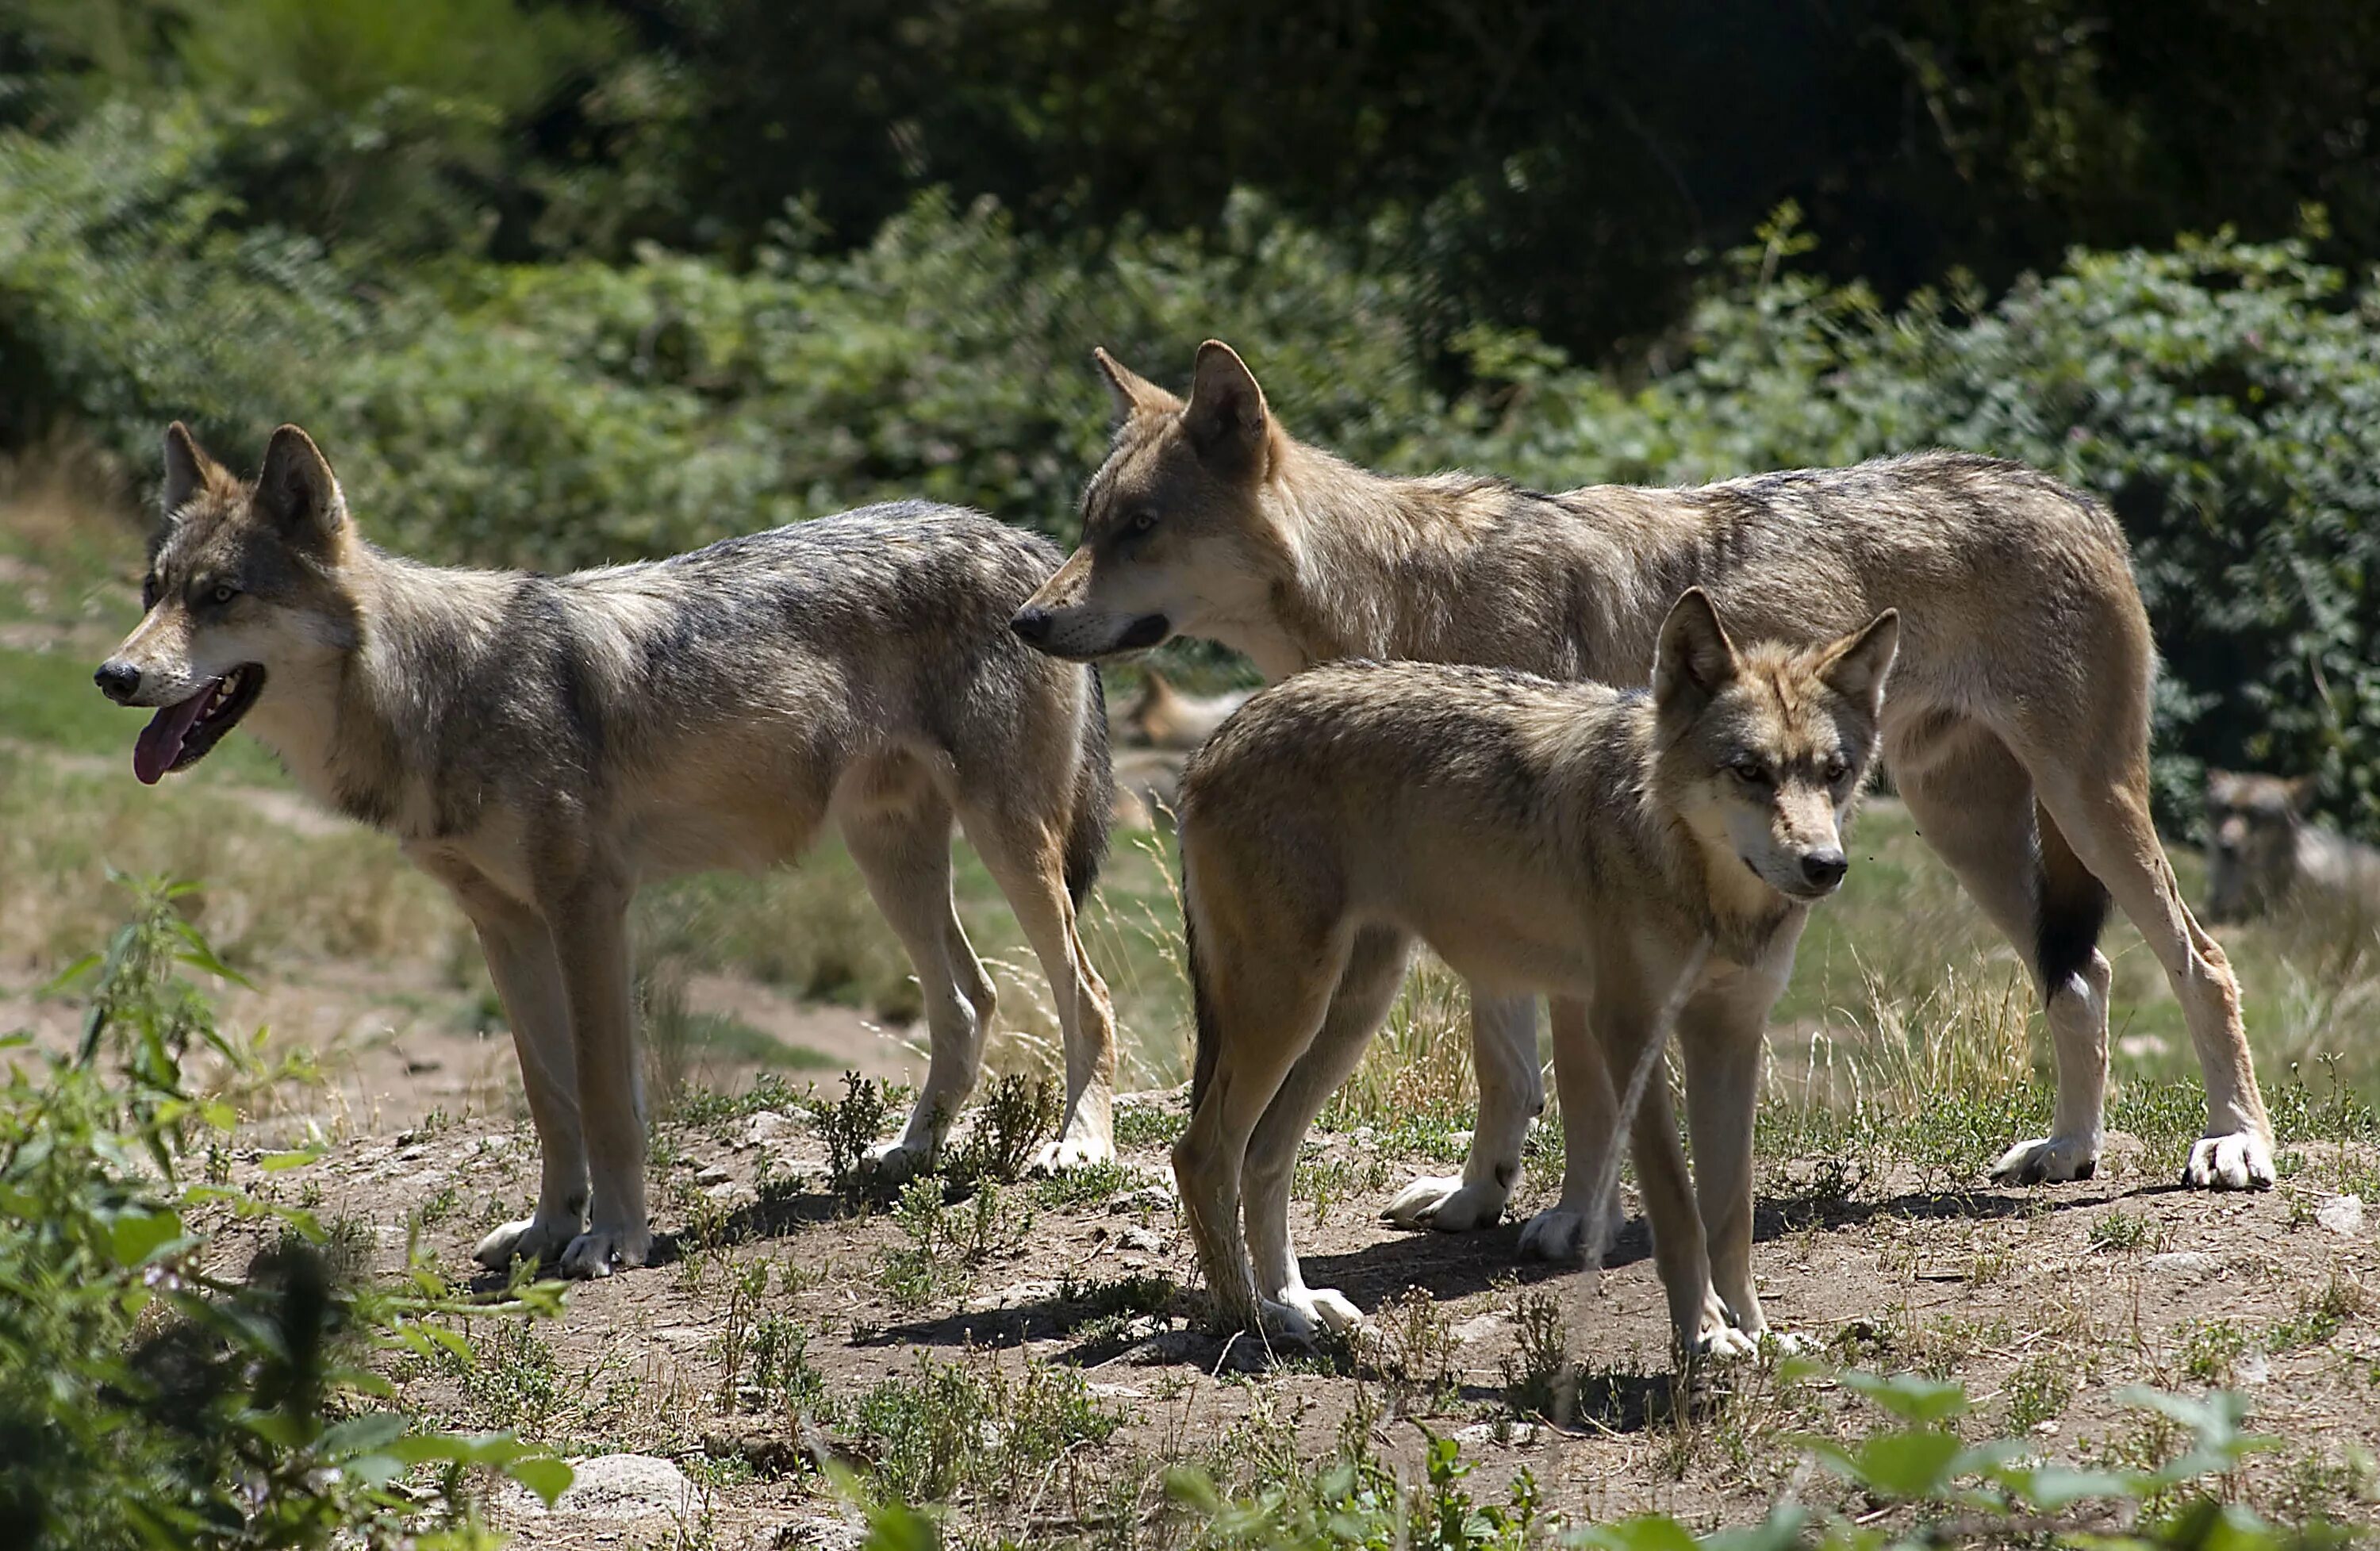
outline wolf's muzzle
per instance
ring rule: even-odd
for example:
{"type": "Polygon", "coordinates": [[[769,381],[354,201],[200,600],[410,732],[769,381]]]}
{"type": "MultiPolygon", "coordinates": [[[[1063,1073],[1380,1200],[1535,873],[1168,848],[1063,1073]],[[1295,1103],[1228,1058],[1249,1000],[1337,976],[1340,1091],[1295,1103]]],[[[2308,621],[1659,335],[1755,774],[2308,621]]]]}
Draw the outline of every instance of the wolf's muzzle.
{"type": "Polygon", "coordinates": [[[1820,891],[1830,891],[1841,882],[1848,870],[1848,861],[1843,853],[1837,850],[1809,852],[1802,860],[1802,873],[1812,887],[1820,891]]]}

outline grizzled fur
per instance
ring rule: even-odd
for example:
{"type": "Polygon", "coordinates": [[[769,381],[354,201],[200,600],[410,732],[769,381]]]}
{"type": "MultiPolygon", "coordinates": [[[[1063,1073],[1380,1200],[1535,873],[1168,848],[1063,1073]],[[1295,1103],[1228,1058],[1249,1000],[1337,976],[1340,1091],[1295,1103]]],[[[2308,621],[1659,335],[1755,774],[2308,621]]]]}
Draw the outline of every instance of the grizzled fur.
{"type": "MultiPolygon", "coordinates": [[[[2208,1127],[2184,1169],[2189,1183],[2234,1188],[2271,1184],[2270,1132],[2240,1025],[2239,990],[2222,950],[2192,918],[2149,819],[2147,746],[2155,649],[2118,524],[2087,497],[2021,466],[1964,454],[1926,453],[1846,467],[1784,471],[1682,490],[1600,486],[1548,494],[1466,472],[1402,479],[1369,473],[1290,435],[1237,353],[1212,340],[1200,348],[1186,401],[1098,354],[1120,415],[1112,447],[1086,490],[1082,544],[1018,615],[1017,631],[1047,652],[1087,660],[1187,634],[1245,651],[1269,681],[1349,656],[1474,663],[1619,684],[1644,682],[1664,612],[1686,586],[1701,586],[1743,635],[1808,641],[1845,632],[1886,607],[1900,611],[1907,630],[1883,729],[1886,760],[1923,833],[2034,969],[2058,1053],[2058,1097],[2050,1135],[2010,1146],[1993,1173],[2017,1182],[2087,1177],[2102,1150],[2109,964],[2095,945],[2111,896],[2141,930],[2184,1007],[2208,1090],[2208,1127]]],[[[1529,1118],[1542,1103],[1530,1009],[1474,989],[1474,1036],[1483,1098],[1470,1157],[1460,1179],[1420,1180],[1389,1208],[1401,1220],[1462,1229],[1494,1221],[1504,1208],[1529,1118]]]]}
{"type": "Polygon", "coordinates": [[[1665,626],[1652,694],[1480,668],[1356,660],[1313,668],[1257,697],[1196,755],[1185,776],[1180,833],[1198,1033],[1192,1121],[1174,1154],[1186,1217],[1225,1316],[1296,1336],[1358,1317],[1337,1292],[1305,1288],[1287,1242],[1289,1175],[1302,1137],[1384,1014],[1416,939],[1470,979],[1500,994],[1551,992],[1589,1000],[1591,1049],[1558,1023],[1554,1056],[1574,1146],[1561,1202],[1529,1225],[1546,1254],[1595,1255],[1608,1230],[1619,1133],[1635,1121],[1637,1159],[1679,1341],[1690,1355],[1743,1351],[1767,1327],[1750,1277],[1752,1128],[1762,1017],[1786,980],[1808,906],[1838,887],[1849,866],[1840,839],[1878,741],[1876,717],[1900,625],[1889,612],[1853,636],[1815,648],[1734,647],[1702,592],[1687,592],[1665,626]],[[1709,1235],[1688,1182],[1664,1084],[1645,1081],[1693,988],[1708,983],[1755,1003],[1751,1020],[1685,1019],[1681,1031],[1709,1235]],[[1249,1183],[1243,1251],[1239,1192],[1244,1161],[1249,1183]],[[1620,1088],[1592,1091],[1606,1071],[1620,1088]]]}
{"type": "Polygon", "coordinates": [[[2304,805],[2313,793],[2312,778],[2290,780],[2267,775],[2209,770],[2205,792],[2208,881],[2207,919],[2219,922],[2236,921],[2322,903],[2345,905],[2366,914],[2380,911],[2380,852],[2303,818],[2304,805]]]}
{"type": "Polygon", "coordinates": [[[256,484],[236,480],[176,426],[167,436],[166,520],[152,549],[146,617],[99,676],[121,702],[168,709],[211,693],[225,714],[201,716],[174,769],[192,762],[236,720],[279,755],[300,785],[327,805],[400,839],[411,859],[449,886],[478,928],[512,1021],[547,1165],[536,1217],[491,1236],[483,1260],[562,1254],[564,1269],[595,1274],[645,1256],[641,1110],[629,1040],[624,909],[640,883],[677,872],[789,863],[832,820],[918,969],[934,1040],[931,1070],[907,1133],[875,1160],[897,1175],[927,1162],[975,1082],[994,995],[951,909],[948,843],[954,815],[1011,900],[1048,972],[1069,1054],[1069,1126],[1050,1162],[1105,1159],[1113,1052],[1106,991],[1082,951],[1073,913],[1101,861],[1112,794],[1097,676],[1023,648],[1006,622],[1058,558],[1043,540],[978,514],[917,503],[893,503],[722,542],[670,559],[559,576],[431,568],[378,551],[358,536],[329,464],[296,427],[277,432],[256,484]]]}

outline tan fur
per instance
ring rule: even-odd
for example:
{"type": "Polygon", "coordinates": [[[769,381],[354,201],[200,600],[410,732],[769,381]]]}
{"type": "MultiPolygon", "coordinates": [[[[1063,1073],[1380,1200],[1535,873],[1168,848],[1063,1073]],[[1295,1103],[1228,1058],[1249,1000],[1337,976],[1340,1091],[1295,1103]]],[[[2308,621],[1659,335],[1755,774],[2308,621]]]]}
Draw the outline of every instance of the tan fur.
{"type": "Polygon", "coordinates": [[[495,1230],[476,1251],[484,1265],[555,1258],[565,1274],[601,1275],[648,1258],[643,1104],[633,1037],[626,906],[642,882],[678,872],[791,863],[832,822],[917,968],[933,1040],[930,1072],[903,1137],[872,1152],[869,1164],[894,1181],[929,1163],[976,1081],[996,999],[952,907],[950,838],[958,823],[1011,903],[1045,971],[1064,1036],[1069,1097],[1063,1133],[1040,1161],[1053,1168],[1111,1158],[1112,1024],[1108,994],[1078,939],[1072,892],[1087,886],[1104,842],[1109,773],[1094,674],[1025,651],[1003,633],[1008,614],[1055,559],[1044,544],[974,513],[897,505],[745,538],[663,562],[553,577],[426,567],[378,551],[358,537],[329,465],[300,430],[281,429],[252,487],[225,473],[176,424],[168,434],[166,503],[145,616],[98,677],[119,704],[171,709],[234,682],[262,685],[240,725],[279,755],[302,790],[396,837],[409,859],[447,887],[474,925],[510,1023],[543,1159],[535,1213],[495,1230]]]}
{"type": "MultiPolygon", "coordinates": [[[[2236,1188],[2271,1183],[2270,1132],[2240,1025],[2238,988],[2223,952],[2190,915],[2150,821],[2146,750],[2154,648],[2119,528],[2103,509],[2044,476],[2010,464],[1946,453],[1670,490],[1597,486],[1548,495],[1469,474],[1386,479],[1297,442],[1275,420],[1253,375],[1226,345],[1201,346],[1186,402],[1099,356],[1122,417],[1111,454],[1085,491],[1083,543],[1018,614],[1017,631],[1044,650],[1085,660],[1192,634],[1245,651],[1270,681],[1346,656],[1509,666],[1560,678],[1643,683],[1667,603],[1688,585],[1703,586],[1745,635],[1807,640],[1842,632],[1887,606],[1901,611],[1908,633],[1884,724],[1886,758],[1924,833],[2037,973],[2058,1055],[2058,1097],[2051,1135],[2010,1147],[1994,1177],[2022,1181],[2087,1177],[2102,1150],[2108,964],[2089,944],[2106,894],[2139,927],[2185,1009],[2208,1092],[2208,1124],[2184,1171],[2190,1184],[2236,1188]],[[2071,950],[2078,967],[2047,964],[2046,943],[2071,950]]],[[[1462,1179],[1419,1181],[1390,1207],[1405,1220],[1475,1227],[1500,1214],[1540,1093],[1529,1009],[1473,990],[1483,1109],[1462,1179]]]]}
{"type": "Polygon", "coordinates": [[[1600,1255],[1623,1132],[1633,1130],[1656,1250],[1682,1352],[1740,1353],[1767,1327],[1750,1275],[1754,1082],[1767,1008],[1785,984],[1808,905],[1838,887],[1848,865],[1840,841],[1877,741],[1877,714],[1900,626],[1889,612],[1855,635],[1817,648],[1734,647],[1703,593],[1688,591],[1663,629],[1654,695],[1442,665],[1351,663],[1316,668],[1260,695],[1194,758],[1184,783],[1181,840],[1199,1036],[1193,1117],[1173,1155],[1185,1216],[1225,1318],[1300,1338],[1360,1317],[1336,1290],[1306,1288],[1288,1242],[1289,1177],[1304,1133],[1383,1017],[1415,939],[1497,995],[1554,992],[1584,1002],[1586,1021],[1556,1020],[1555,1064],[1573,1139],[1560,1205],[1530,1224],[1541,1254],[1600,1255]],[[1697,1206],[1662,1083],[1647,1082],[1674,1024],[1680,1027],[1702,1191],[1697,1206]]]}
{"type": "Polygon", "coordinates": [[[1131,703],[1111,716],[1111,737],[1115,745],[1185,752],[1196,749],[1249,697],[1246,691],[1228,692],[1211,696],[1193,696],[1183,693],[1155,669],[1144,670],[1140,690],[1131,703]]]}

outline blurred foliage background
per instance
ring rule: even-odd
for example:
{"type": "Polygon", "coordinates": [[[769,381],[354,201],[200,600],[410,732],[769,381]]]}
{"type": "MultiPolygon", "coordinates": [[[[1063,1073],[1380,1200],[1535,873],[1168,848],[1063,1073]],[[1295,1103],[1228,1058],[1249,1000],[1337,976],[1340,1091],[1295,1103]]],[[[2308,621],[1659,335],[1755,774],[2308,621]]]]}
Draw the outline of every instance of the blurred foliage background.
{"type": "Polygon", "coordinates": [[[94,444],[136,489],[153,479],[158,428],[178,415],[237,462],[291,418],[323,440],[376,538],[437,558],[552,567],[650,554],[898,492],[972,503],[1071,540],[1075,492],[1105,444],[1106,400],[1084,365],[1094,342],[1177,384],[1203,336],[1237,343],[1297,433],[1399,470],[1472,463],[1540,485],[1700,479],[1947,443],[2024,459],[2095,491],[2125,521],[2168,668],[2157,711],[2167,818],[2186,828],[2204,762],[2318,774],[2331,817],[2380,835],[2380,8],[2364,0],[1718,0],[1692,6],[1188,0],[0,0],[0,451],[94,444]]]}

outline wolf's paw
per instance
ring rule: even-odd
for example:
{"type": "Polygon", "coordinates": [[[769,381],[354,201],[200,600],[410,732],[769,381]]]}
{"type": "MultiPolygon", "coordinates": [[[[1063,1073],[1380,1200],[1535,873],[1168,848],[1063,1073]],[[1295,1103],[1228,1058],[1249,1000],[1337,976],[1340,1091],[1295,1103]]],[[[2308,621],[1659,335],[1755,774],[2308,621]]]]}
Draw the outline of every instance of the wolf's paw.
{"type": "Polygon", "coordinates": [[[1417,1178],[1383,1208],[1382,1217],[1402,1227],[1460,1232],[1493,1227],[1501,1219],[1509,1193],[1505,1188],[1484,1182],[1467,1185],[1460,1176],[1439,1176],[1417,1178]]]}
{"type": "Polygon", "coordinates": [[[1028,1167],[1030,1172],[1039,1175],[1052,1175],[1113,1162],[1115,1155],[1111,1140],[1102,1137],[1081,1136],[1065,1138],[1045,1145],[1038,1150],[1028,1167]]]}
{"type": "Polygon", "coordinates": [[[1993,1183],[2022,1185],[2086,1181],[2095,1174],[2100,1146],[2096,1138],[2051,1136],[2020,1143],[2010,1147],[1990,1169],[1988,1177],[1993,1183]]]}
{"type": "Polygon", "coordinates": [[[1536,1215],[1524,1225],[1519,1241],[1522,1256],[1560,1264],[1579,1264],[1596,1247],[1589,1241],[1596,1228],[1590,1213],[1558,1205],[1536,1215]]]}
{"type": "Polygon", "coordinates": [[[1801,1356],[1814,1351],[1816,1344],[1810,1339],[1772,1328],[1767,1328],[1752,1335],[1762,1355],[1772,1355],[1780,1359],[1801,1356]]]}
{"type": "Polygon", "coordinates": [[[1758,1351],[1762,1339],[1721,1322],[1715,1326],[1706,1327],[1696,1335],[1690,1354],[1691,1362],[1699,1363],[1715,1361],[1734,1362],[1750,1358],[1758,1351]]]}
{"type": "Polygon", "coordinates": [[[534,1265],[543,1265],[582,1233],[585,1224],[575,1218],[541,1218],[534,1216],[502,1224],[481,1241],[473,1253],[473,1260],[491,1270],[504,1271],[516,1260],[525,1260],[534,1265]]]}
{"type": "Polygon", "coordinates": [[[1292,1288],[1284,1290],[1278,1301],[1267,1300],[1269,1307],[1286,1307],[1295,1312],[1304,1321],[1309,1330],[1318,1328],[1337,1334],[1357,1327],[1363,1323],[1364,1315],[1356,1306],[1335,1289],[1292,1288]]]}
{"type": "Polygon", "coordinates": [[[2209,1135],[2195,1143],[2182,1174],[2182,1184],[2191,1188],[2226,1190],[2265,1190],[2274,1187],[2277,1176],[2269,1145],[2252,1133],[2242,1132],[2225,1135],[2209,1135]]]}
{"type": "Polygon", "coordinates": [[[608,1277],[615,1271],[644,1266],[650,1254],[651,1236],[646,1227],[633,1228],[596,1229],[574,1238],[562,1254],[558,1269],[564,1277],[595,1278],[608,1277]]]}
{"type": "Polygon", "coordinates": [[[905,1139],[870,1145],[861,1156],[858,1168],[861,1179],[871,1187],[889,1190],[897,1189],[917,1176],[929,1170],[934,1161],[934,1150],[930,1147],[913,1144],[905,1139]]]}

